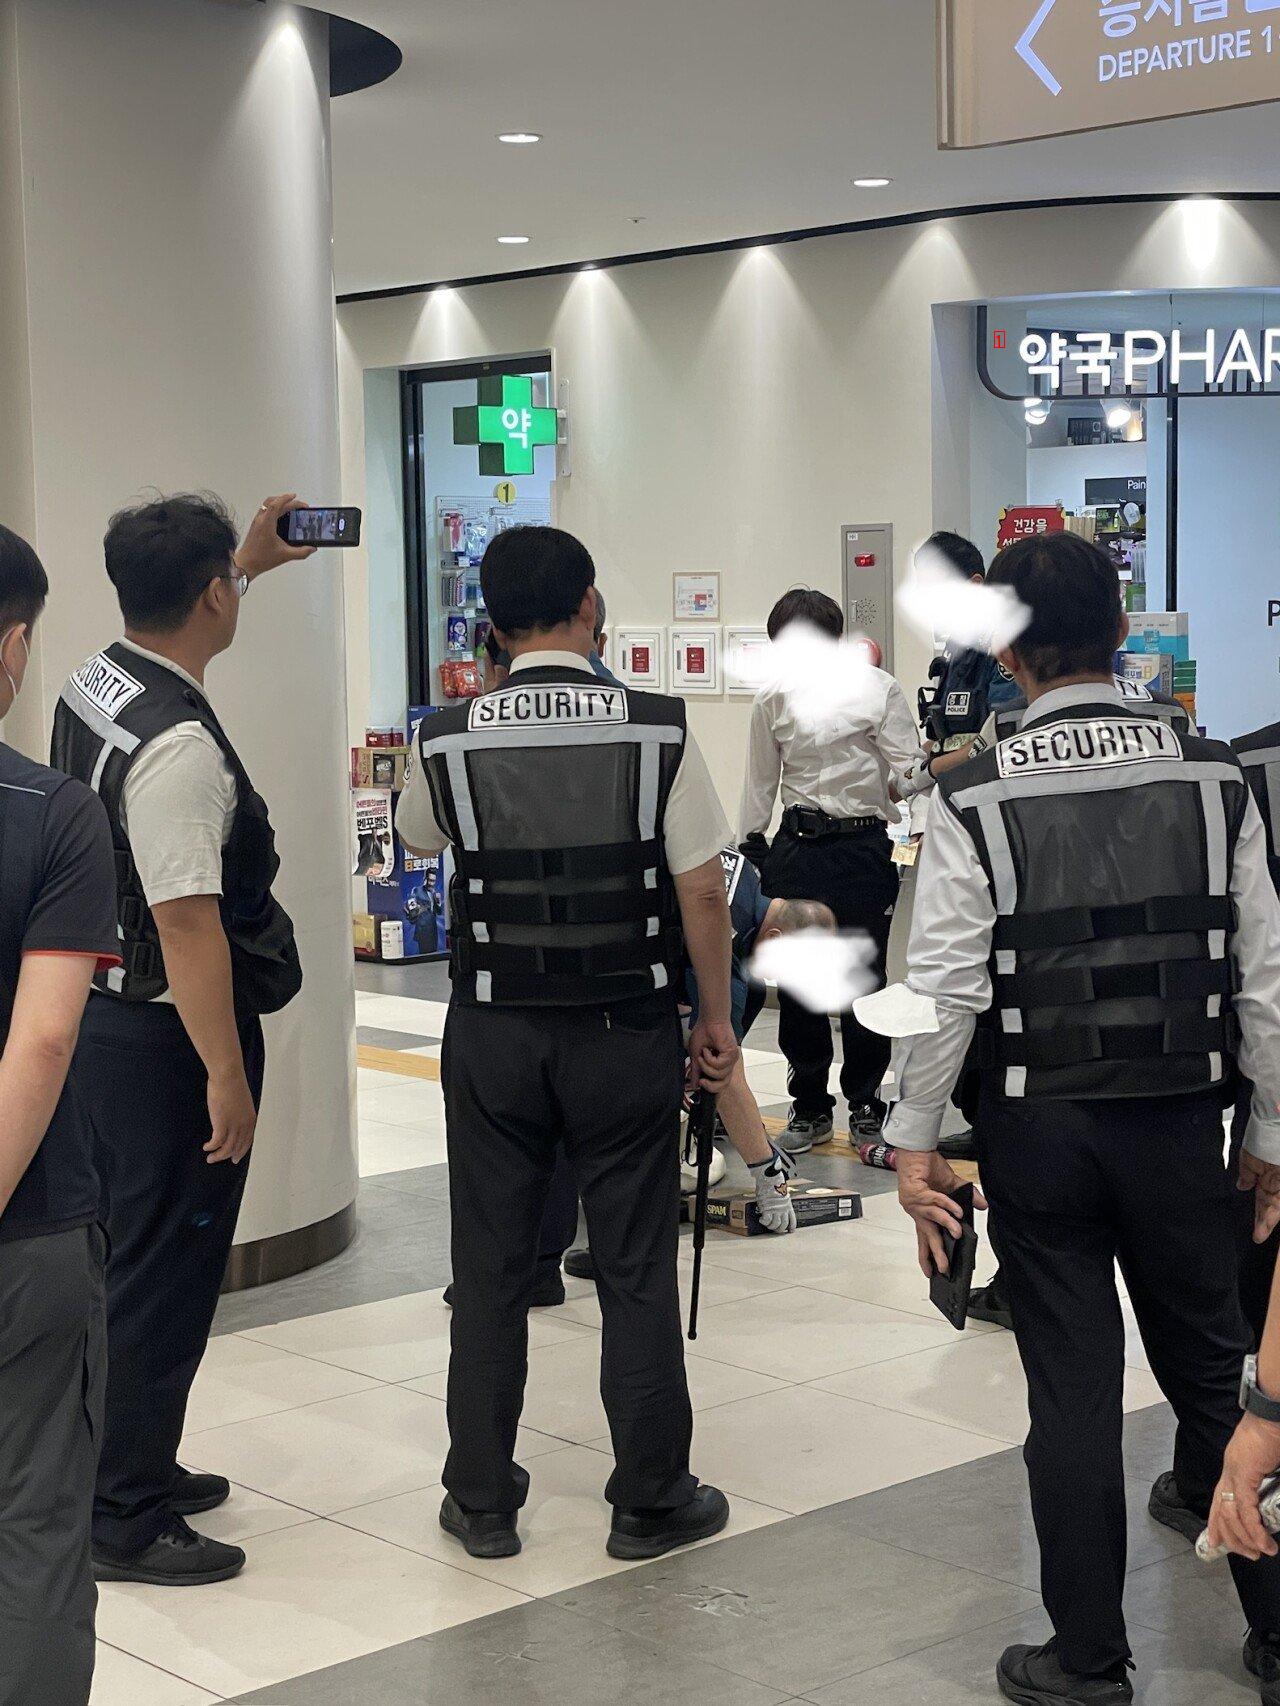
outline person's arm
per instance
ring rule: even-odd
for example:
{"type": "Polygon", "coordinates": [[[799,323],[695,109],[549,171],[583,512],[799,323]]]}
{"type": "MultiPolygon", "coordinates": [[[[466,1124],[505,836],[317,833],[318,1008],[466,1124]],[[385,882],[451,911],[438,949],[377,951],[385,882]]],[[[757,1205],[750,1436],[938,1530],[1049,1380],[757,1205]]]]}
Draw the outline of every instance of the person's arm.
{"type": "Polygon", "coordinates": [[[26,954],[22,963],[9,1030],[0,1061],[0,1106],[5,1110],[0,1126],[0,1211],[2,1215],[50,1126],[65,1084],[97,961],[95,954],[45,953],[26,954]]]}
{"type": "Polygon", "coordinates": [[[745,774],[739,812],[738,841],[739,846],[767,833],[772,817],[775,799],[781,775],[781,754],[775,738],[765,697],[761,694],[754,702],[749,725],[745,774]]]}
{"type": "Polygon", "coordinates": [[[924,791],[918,786],[924,755],[916,723],[911,714],[904,691],[895,678],[888,678],[885,703],[876,735],[876,746],[890,770],[891,785],[902,799],[910,799],[915,792],[924,791]]]}
{"type": "Polygon", "coordinates": [[[194,895],[168,901],[153,906],[169,986],[182,1023],[208,1074],[208,1105],[212,1135],[204,1147],[208,1163],[241,1161],[252,1145],[258,1116],[247,1079],[234,1004],[230,951],[216,895],[194,895]]]}
{"type": "Polygon", "coordinates": [[[159,737],[134,760],[123,791],[124,818],[140,882],[156,923],[168,984],[182,1023],[207,1072],[211,1137],[205,1148],[209,1163],[241,1160],[252,1143],[257,1117],[245,1072],[233,999],[230,951],[220,912],[224,826],[235,801],[235,783],[213,738],[199,725],[181,725],[159,737]]]}
{"type": "Polygon", "coordinates": [[[723,867],[718,853],[697,867],[673,875],[687,950],[699,991],[698,1019],[688,1039],[692,1072],[691,1087],[719,1091],[728,1081],[740,1052],[731,1024],[730,979],[732,927],[724,883],[723,867]]]}
{"type": "MultiPolygon", "coordinates": [[[[1252,1560],[1277,1554],[1277,1540],[1264,1527],[1259,1511],[1259,1493],[1263,1481],[1280,1469],[1280,1425],[1246,1412],[1241,1419],[1225,1454],[1223,1470],[1209,1513],[1208,1532],[1211,1546],[1225,1548],[1252,1560]]],[[[1268,1398],[1280,1398],[1280,1263],[1273,1277],[1268,1313],[1258,1356],[1257,1385],[1268,1398]]]]}
{"type": "Polygon", "coordinates": [[[1241,1158],[1240,1187],[1255,1190],[1255,1239],[1262,1243],[1280,1220],[1280,903],[1270,878],[1266,856],[1266,832],[1256,803],[1250,791],[1235,854],[1230,886],[1239,921],[1231,942],[1238,980],[1233,1004],[1240,1028],[1239,1067],[1255,1088],[1241,1158]]]}
{"type": "Polygon", "coordinates": [[[418,750],[410,753],[405,786],[396,808],[395,829],[404,845],[413,852],[425,856],[441,853],[449,844],[450,838],[437,817],[426,767],[418,750]]]}
{"type": "Polygon", "coordinates": [[[960,1235],[960,1215],[951,1195],[961,1180],[936,1153],[944,1112],[961,1073],[979,1015],[991,1004],[989,961],[996,914],[988,883],[972,840],[956,813],[942,796],[934,803],[922,848],[908,958],[908,986],[935,1002],[939,1030],[899,1040],[894,1051],[895,1082],[899,1098],[891,1109],[884,1128],[885,1141],[896,1149],[900,1204],[916,1223],[918,1254],[923,1271],[947,1271],[941,1232],[960,1235]]]}

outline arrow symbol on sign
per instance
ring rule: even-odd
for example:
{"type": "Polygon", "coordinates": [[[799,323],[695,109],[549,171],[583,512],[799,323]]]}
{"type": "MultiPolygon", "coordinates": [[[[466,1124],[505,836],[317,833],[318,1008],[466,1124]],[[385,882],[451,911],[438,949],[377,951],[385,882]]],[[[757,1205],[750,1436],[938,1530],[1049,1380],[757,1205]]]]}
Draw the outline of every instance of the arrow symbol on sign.
{"type": "Polygon", "coordinates": [[[1062,91],[1062,85],[1033,49],[1032,42],[1057,3],[1057,0],[1042,0],[1037,12],[1016,44],[1015,50],[1053,96],[1058,96],[1062,91]]]}

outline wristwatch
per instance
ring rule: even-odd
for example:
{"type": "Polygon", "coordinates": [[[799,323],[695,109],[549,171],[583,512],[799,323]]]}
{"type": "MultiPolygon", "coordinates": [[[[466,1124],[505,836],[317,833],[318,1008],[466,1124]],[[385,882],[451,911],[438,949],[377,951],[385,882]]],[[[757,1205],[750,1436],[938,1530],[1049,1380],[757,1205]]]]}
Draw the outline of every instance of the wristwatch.
{"type": "Polygon", "coordinates": [[[1280,1425],[1280,1401],[1272,1398],[1262,1391],[1257,1382],[1257,1355],[1249,1355],[1245,1361],[1240,1396],[1241,1409],[1269,1423],[1280,1425]]]}

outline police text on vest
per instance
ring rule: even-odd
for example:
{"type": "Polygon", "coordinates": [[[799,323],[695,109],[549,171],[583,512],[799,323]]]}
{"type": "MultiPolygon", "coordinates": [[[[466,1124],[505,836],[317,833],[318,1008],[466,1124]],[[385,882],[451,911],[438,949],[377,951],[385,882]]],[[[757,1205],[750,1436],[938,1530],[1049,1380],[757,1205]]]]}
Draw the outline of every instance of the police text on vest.
{"type": "Polygon", "coordinates": [[[997,749],[997,767],[1002,778],[1055,771],[1108,769],[1138,763],[1181,759],[1183,750],[1171,729],[1160,721],[1136,718],[1131,719],[1074,721],[1026,730],[1001,742],[997,749]]]}

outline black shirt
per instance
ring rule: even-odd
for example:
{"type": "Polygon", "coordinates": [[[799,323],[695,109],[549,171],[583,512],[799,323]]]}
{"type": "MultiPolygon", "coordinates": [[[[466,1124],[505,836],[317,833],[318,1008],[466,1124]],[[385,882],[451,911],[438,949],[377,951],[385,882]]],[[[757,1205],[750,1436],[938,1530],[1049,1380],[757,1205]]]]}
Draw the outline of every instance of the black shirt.
{"type": "MultiPolygon", "coordinates": [[[[110,964],[118,960],[115,871],[110,831],[104,808],[89,787],[27,760],[0,743],[0,1049],[7,1041],[23,959],[28,954],[87,954],[110,964]]],[[[0,1241],[54,1233],[90,1223],[98,1216],[99,1195],[88,1117],[69,1082],[40,1146],[0,1218],[0,1241]]]]}

